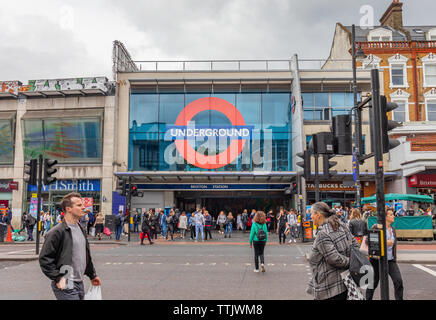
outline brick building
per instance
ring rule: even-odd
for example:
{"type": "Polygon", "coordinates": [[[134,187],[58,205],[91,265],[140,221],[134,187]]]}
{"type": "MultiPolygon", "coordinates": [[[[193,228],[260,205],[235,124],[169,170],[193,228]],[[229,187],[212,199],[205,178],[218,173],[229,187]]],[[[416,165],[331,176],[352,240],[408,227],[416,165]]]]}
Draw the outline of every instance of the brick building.
{"type": "MultiPolygon", "coordinates": [[[[436,63],[436,25],[430,26],[403,26],[403,3],[394,0],[389,6],[380,19],[380,25],[372,28],[362,28],[356,25],[356,48],[362,48],[367,57],[357,63],[358,69],[369,69],[376,68],[380,70],[381,91],[389,100],[396,103],[400,106],[387,116],[391,119],[403,123],[403,126],[392,131],[392,137],[401,141],[401,145],[391,150],[385,166],[386,170],[398,173],[398,179],[387,184],[387,192],[429,194],[434,195],[436,190],[436,63]],[[428,182],[420,184],[420,178],[428,182]],[[427,181],[435,181],[434,184],[427,181]]],[[[329,60],[333,61],[350,58],[352,42],[351,26],[347,26],[337,23],[329,60]]],[[[334,63],[327,63],[325,68],[334,68],[334,63]]]]}

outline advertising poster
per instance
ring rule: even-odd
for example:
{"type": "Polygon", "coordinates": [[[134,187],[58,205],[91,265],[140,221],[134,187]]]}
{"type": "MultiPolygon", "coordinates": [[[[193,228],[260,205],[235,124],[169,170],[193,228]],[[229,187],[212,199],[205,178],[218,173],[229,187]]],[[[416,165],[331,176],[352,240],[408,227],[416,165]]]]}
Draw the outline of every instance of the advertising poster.
{"type": "Polygon", "coordinates": [[[93,213],[93,198],[83,198],[84,205],[85,207],[85,211],[88,211],[89,210],[92,215],[93,213]]]}
{"type": "Polygon", "coordinates": [[[37,198],[31,198],[30,203],[29,211],[30,215],[34,217],[36,220],[37,218],[37,198]]]}

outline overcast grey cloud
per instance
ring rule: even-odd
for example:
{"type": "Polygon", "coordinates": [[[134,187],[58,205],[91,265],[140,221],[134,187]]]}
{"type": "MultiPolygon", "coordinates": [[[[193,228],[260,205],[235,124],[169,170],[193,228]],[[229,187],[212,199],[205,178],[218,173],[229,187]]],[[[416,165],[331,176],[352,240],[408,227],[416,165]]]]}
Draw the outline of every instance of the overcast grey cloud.
{"type": "MultiPolygon", "coordinates": [[[[287,59],[295,53],[302,59],[322,59],[328,56],[335,28],[336,21],[345,25],[358,24],[362,16],[360,10],[363,5],[370,5],[374,10],[375,25],[392,0],[303,0],[152,0],[138,1],[94,0],[90,1],[56,0],[37,1],[23,0],[18,3],[2,2],[0,17],[0,80],[19,80],[25,83],[31,79],[89,76],[105,76],[112,78],[111,67],[112,41],[116,39],[124,43],[135,60],[187,60],[210,59],[287,59]]],[[[434,14],[436,7],[433,0],[403,0],[403,17],[405,25],[436,25],[434,14]]]]}

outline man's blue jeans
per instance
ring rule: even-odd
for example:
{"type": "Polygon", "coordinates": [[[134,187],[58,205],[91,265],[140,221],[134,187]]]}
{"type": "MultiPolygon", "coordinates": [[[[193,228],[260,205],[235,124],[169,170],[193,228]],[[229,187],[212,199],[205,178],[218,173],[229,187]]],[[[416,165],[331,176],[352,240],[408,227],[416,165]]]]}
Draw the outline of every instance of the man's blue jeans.
{"type": "Polygon", "coordinates": [[[123,225],[119,225],[121,226],[116,226],[116,240],[120,240],[120,237],[123,229],[123,225]]]}
{"type": "Polygon", "coordinates": [[[161,229],[161,235],[164,237],[166,237],[167,233],[167,224],[165,223],[166,224],[162,224],[161,229]]]}
{"type": "Polygon", "coordinates": [[[201,233],[201,240],[204,240],[204,234],[203,225],[201,224],[196,224],[196,241],[198,240],[199,230],[201,233]]]}
{"type": "Polygon", "coordinates": [[[225,234],[227,237],[227,235],[231,236],[232,230],[232,223],[228,223],[226,226],[225,234]]]}

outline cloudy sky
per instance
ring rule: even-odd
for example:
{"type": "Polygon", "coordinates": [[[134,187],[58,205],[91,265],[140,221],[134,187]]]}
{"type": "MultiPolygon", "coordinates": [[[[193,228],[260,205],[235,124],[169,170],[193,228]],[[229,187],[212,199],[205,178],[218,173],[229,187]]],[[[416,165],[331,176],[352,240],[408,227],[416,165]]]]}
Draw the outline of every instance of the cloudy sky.
{"type": "MultiPolygon", "coordinates": [[[[91,76],[105,76],[112,80],[112,42],[117,39],[124,43],[134,60],[286,59],[296,53],[300,59],[322,59],[328,56],[334,32],[336,21],[345,25],[358,24],[373,14],[375,26],[392,0],[184,0],[38,0],[22,0],[18,2],[1,0],[0,11],[0,80],[19,80],[26,84],[28,80],[91,76]]],[[[436,25],[435,11],[436,5],[434,0],[403,0],[403,19],[405,25],[436,25]]]]}

